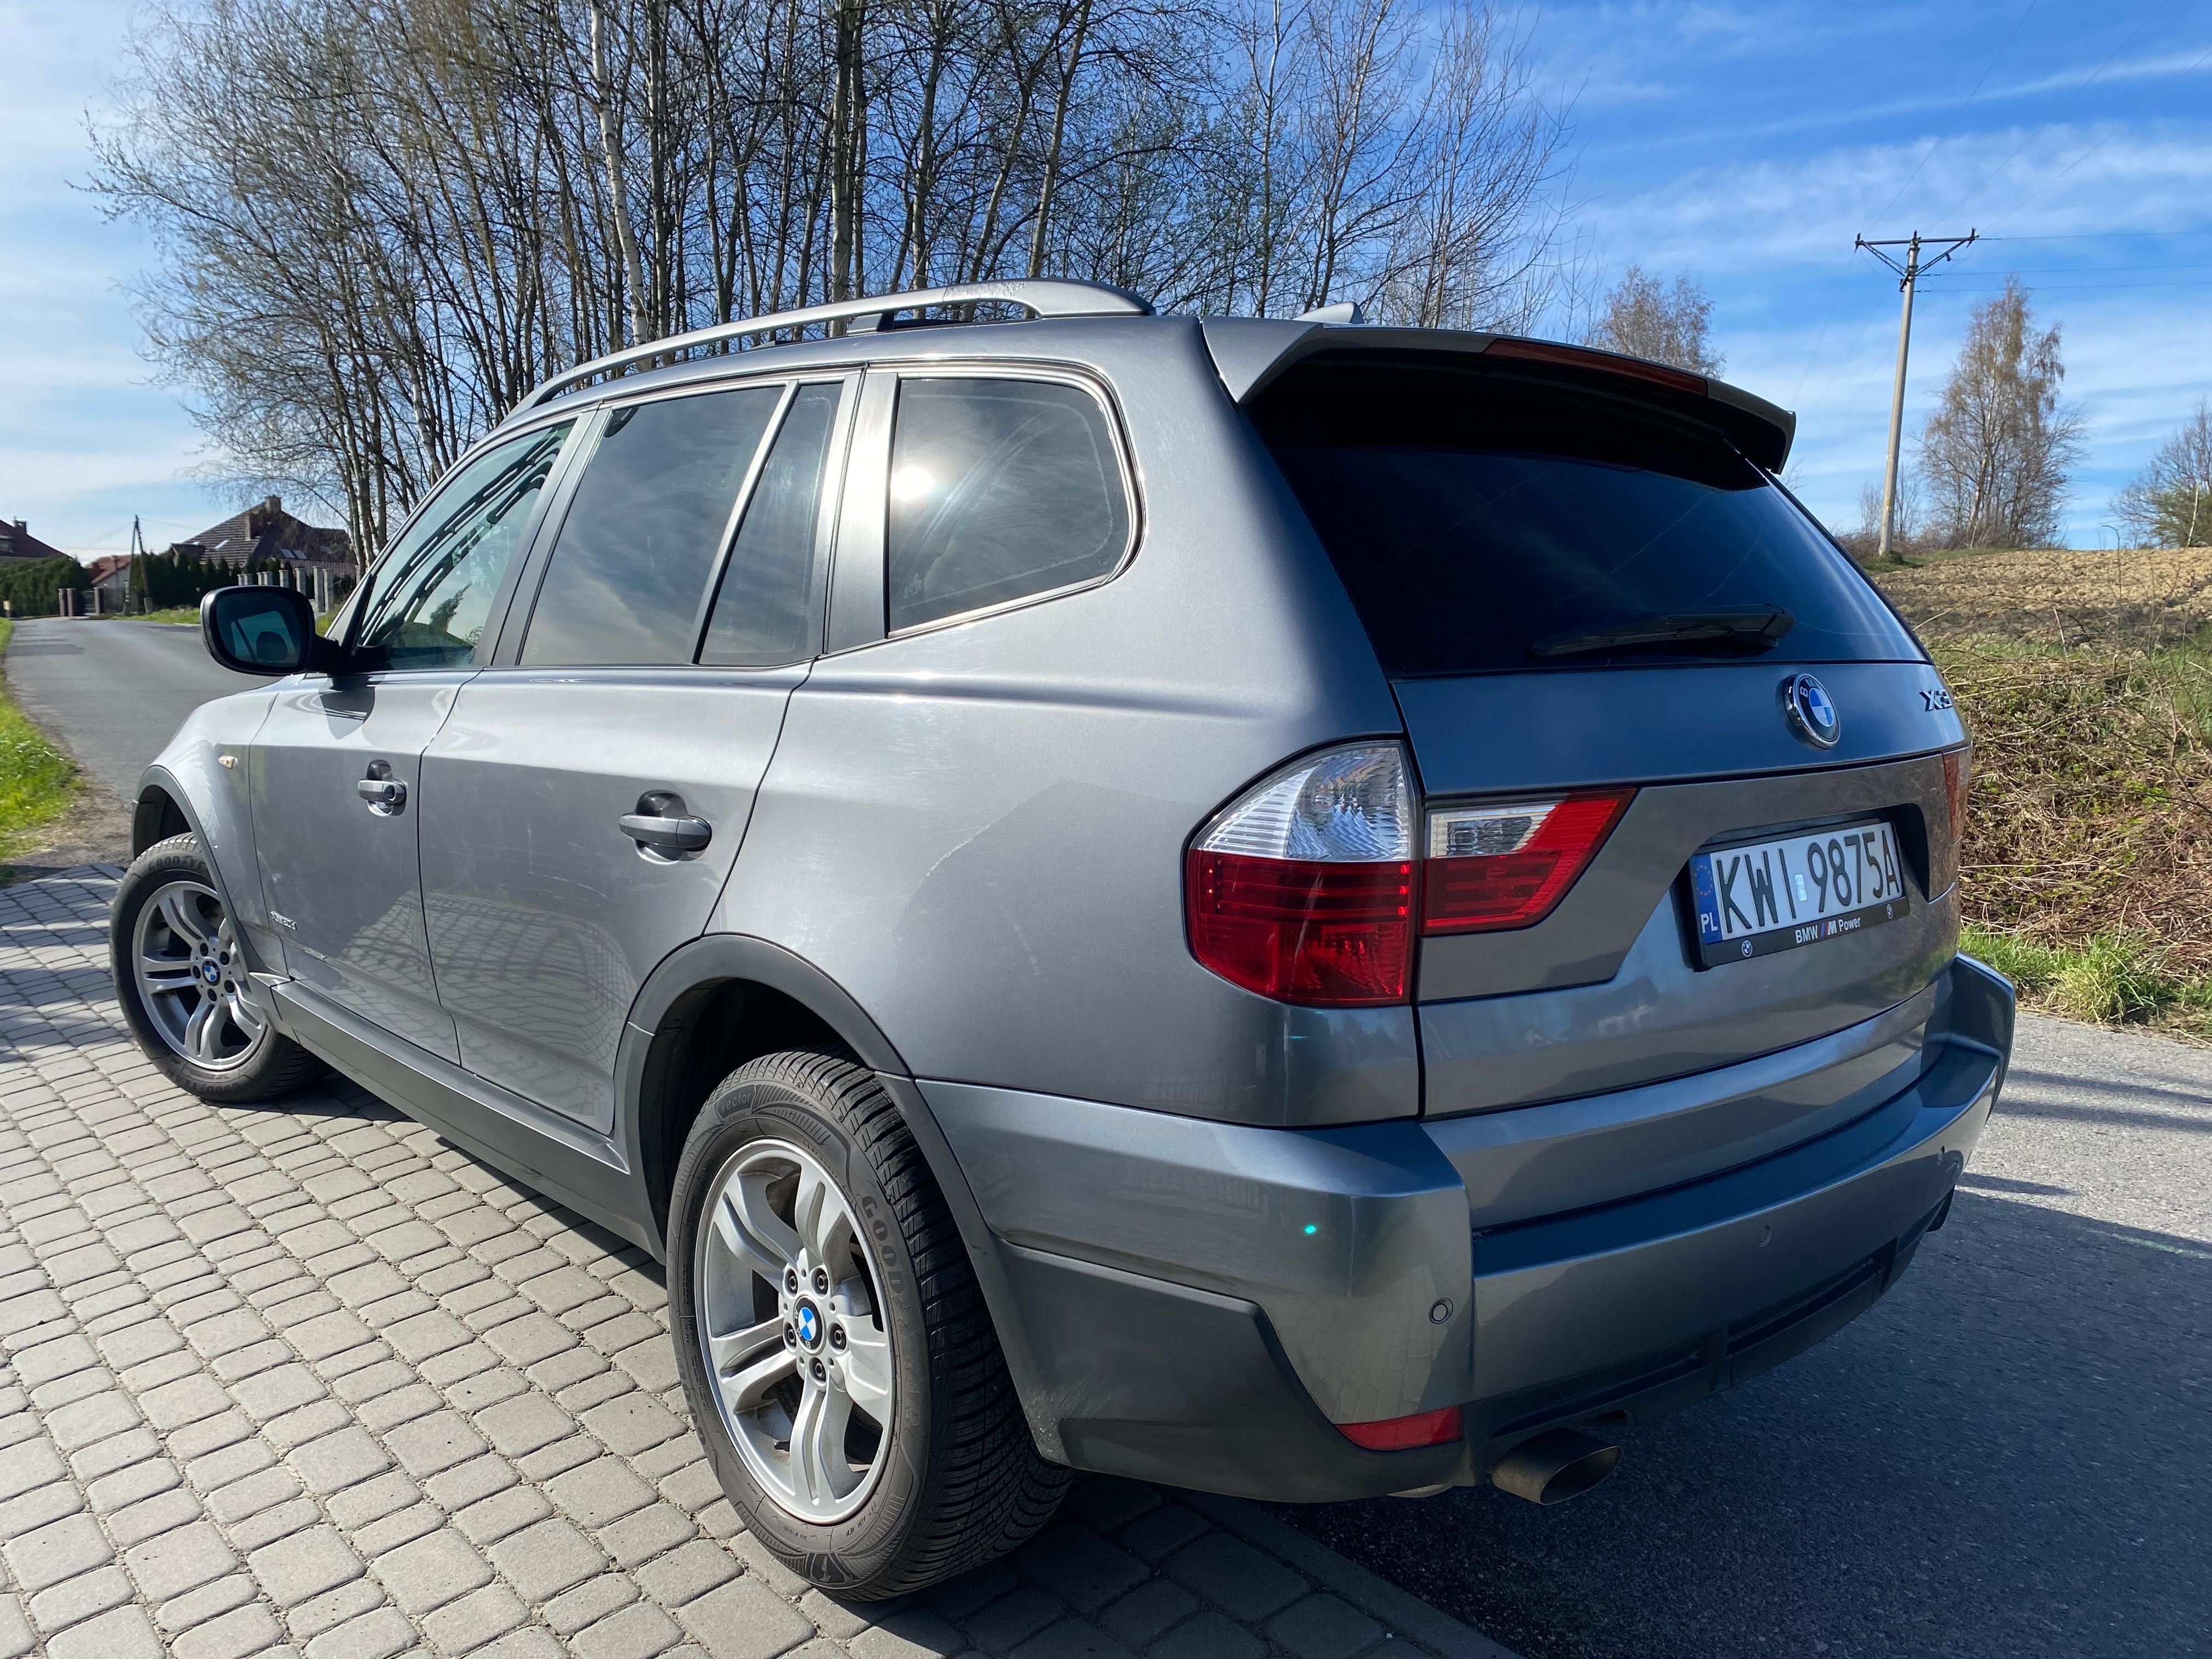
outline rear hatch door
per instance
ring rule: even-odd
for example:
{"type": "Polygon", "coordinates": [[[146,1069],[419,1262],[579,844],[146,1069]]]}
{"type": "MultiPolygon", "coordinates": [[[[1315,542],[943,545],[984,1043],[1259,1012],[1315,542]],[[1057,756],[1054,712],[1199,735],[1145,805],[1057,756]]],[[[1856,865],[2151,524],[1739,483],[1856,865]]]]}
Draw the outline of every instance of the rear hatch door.
{"type": "MultiPolygon", "coordinates": [[[[1683,385],[1551,362],[1350,346],[1312,355],[1267,383],[1247,406],[1341,576],[1397,693],[1434,832],[1443,815],[1621,792],[1628,802],[1587,866],[1541,916],[1501,928],[1425,933],[1419,963],[1426,1111],[1440,1115],[1559,1101],[1722,1067],[1864,1023],[1927,992],[1956,949],[1949,801],[1965,732],[1925,653],[1870,585],[1749,453],[1739,411],[1712,420],[1683,385]]],[[[1765,1118],[1801,1110],[1814,1133],[1835,1106],[1814,1089],[1796,1104],[1767,1103],[1765,1118]]]]}

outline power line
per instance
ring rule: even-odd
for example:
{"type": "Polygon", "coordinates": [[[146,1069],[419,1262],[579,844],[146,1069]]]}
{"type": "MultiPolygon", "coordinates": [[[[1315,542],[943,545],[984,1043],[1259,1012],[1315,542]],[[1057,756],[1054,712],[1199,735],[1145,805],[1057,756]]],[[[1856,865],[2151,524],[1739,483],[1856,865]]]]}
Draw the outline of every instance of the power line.
{"type": "Polygon", "coordinates": [[[1907,239],[1869,240],[1859,235],[1854,245],[1870,252],[1899,276],[1903,299],[1877,556],[1885,559],[1891,555],[1911,326],[1917,280],[1924,271],[1945,262],[1978,238],[1972,228],[1964,237],[1923,239],[1917,230],[1907,239]],[[1944,244],[1941,252],[1923,260],[1923,247],[1934,243],[1944,244]],[[1885,250],[1902,246],[1907,251],[1902,262],[1885,250]]]}
{"type": "Polygon", "coordinates": [[[1956,124],[1973,101],[2035,8],[2038,0],[2029,0],[2013,27],[1990,61],[1966,99],[1951,117],[1952,129],[1942,135],[1923,153],[1884,210],[1884,216],[1893,210],[1905,191],[1917,179],[1927,163],[1953,135],[1956,124]]]}

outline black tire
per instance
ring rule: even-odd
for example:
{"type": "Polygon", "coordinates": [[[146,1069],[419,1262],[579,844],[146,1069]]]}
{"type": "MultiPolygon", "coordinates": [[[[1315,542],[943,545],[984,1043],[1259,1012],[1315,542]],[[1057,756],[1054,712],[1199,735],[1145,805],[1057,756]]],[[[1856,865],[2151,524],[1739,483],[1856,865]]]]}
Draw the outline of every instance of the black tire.
{"type": "Polygon", "coordinates": [[[920,1590],[1012,1550],[1049,1521],[1073,1475],[1038,1454],[956,1225],[914,1139],[874,1073],[846,1053],[803,1049],[768,1055],[741,1066],[713,1091],[692,1127],[676,1171],[672,1195],[669,1287],[678,1365],[696,1426],[722,1486],[750,1531],[793,1571],[820,1588],[854,1600],[882,1600],[920,1590]],[[757,1482],[736,1447],[710,1380],[699,1334],[698,1241],[703,1209],[718,1173],[753,1140],[771,1139],[805,1149],[829,1175],[868,1234],[879,1264],[896,1391],[873,1489],[849,1518],[817,1526],[793,1513],[757,1482]]]}
{"type": "Polygon", "coordinates": [[[196,836],[185,833],[148,848],[132,863],[118,888],[110,918],[111,965],[118,999],[126,1023],[142,1050],[174,1084],[201,1098],[220,1103],[252,1103],[277,1097],[319,1078],[326,1069],[319,1060],[271,1027],[243,1061],[219,1068],[200,1064],[173,1047],[148,1007],[135,970],[135,941],[141,912],[180,883],[192,883],[212,892],[221,891],[196,836]]]}

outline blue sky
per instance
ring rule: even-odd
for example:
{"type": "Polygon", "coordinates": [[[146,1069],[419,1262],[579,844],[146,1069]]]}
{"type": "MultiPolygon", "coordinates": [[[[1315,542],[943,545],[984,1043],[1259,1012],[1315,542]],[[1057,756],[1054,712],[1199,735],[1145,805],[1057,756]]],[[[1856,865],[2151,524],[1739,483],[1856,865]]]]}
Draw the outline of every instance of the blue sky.
{"type": "MultiPolygon", "coordinates": [[[[1897,289],[1851,239],[1979,229],[1987,240],[1923,284],[1916,320],[1910,430],[1932,399],[1972,306],[2019,271],[2042,319],[2063,327],[2070,395],[2088,418],[2089,449],[2065,519],[2075,545],[2108,540],[2109,497],[2212,387],[2212,9],[2155,1],[1796,4],[1553,4],[1522,12],[1546,86],[1572,106],[1575,223],[1595,274],[1607,278],[1632,259],[1664,276],[1685,270],[1709,291],[1728,377],[1801,414],[1796,479],[1808,502],[1842,528],[1856,522],[1858,487],[1880,471],[1895,340],[1897,289]]],[[[87,172],[84,112],[97,110],[133,8],[125,0],[75,0],[67,7],[0,0],[0,58],[11,70],[0,131],[0,514],[74,553],[122,550],[135,513],[157,546],[240,505],[198,480],[208,461],[176,392],[152,384],[124,286],[154,252],[70,185],[87,172]]]]}

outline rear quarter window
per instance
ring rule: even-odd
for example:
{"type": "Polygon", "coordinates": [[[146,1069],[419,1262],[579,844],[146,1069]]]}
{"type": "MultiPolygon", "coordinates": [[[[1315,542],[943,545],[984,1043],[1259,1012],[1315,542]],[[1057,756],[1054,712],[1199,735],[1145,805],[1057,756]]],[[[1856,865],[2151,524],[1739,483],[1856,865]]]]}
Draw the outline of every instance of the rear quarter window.
{"type": "Polygon", "coordinates": [[[886,622],[892,633],[1101,579],[1114,573],[1127,550],[1133,519],[1120,458],[1100,400],[1079,386],[1060,382],[993,377],[902,379],[898,391],[890,463],[886,537],[886,622]]]}
{"type": "Polygon", "coordinates": [[[1297,370],[1255,402],[1250,415],[1335,565],[1387,672],[1396,678],[1682,660],[1920,660],[1923,653],[1870,585],[1769,477],[1716,434],[1625,400],[1467,369],[1345,365],[1297,370]],[[1772,640],[1673,638],[1588,648],[1591,636],[1658,631],[1642,626],[1661,619],[1749,616],[1784,611],[1788,628],[1772,640]]]}

